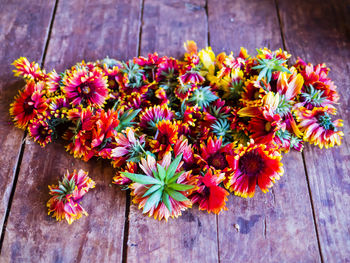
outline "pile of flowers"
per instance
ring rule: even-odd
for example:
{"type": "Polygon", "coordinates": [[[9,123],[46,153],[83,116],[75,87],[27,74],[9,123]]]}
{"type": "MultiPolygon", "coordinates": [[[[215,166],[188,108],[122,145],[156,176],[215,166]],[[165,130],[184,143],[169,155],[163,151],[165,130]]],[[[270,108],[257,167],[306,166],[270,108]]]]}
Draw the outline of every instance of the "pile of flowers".
{"type": "MultiPolygon", "coordinates": [[[[226,208],[229,192],[242,197],[253,197],[257,186],[266,193],[283,174],[282,154],[294,149],[301,152],[305,141],[325,149],[340,144],[344,133],[338,129],[342,126],[342,120],[334,118],[339,97],[333,82],[328,76],[329,70],[325,64],[313,65],[298,59],[293,66],[288,66],[287,62],[291,55],[281,50],[257,49],[257,56],[252,56],[242,47],[238,55],[221,53],[216,56],[210,47],[198,51],[196,44],[191,40],[185,43],[186,52],[182,61],[155,53],[123,62],[108,58],[92,62],[81,62],[59,74],[54,70],[47,73],[36,64],[22,57],[14,62],[16,76],[22,76],[27,83],[11,105],[10,113],[16,126],[27,131],[32,139],[43,147],[54,141],[60,141],[73,156],[87,161],[94,157],[109,159],[115,170],[114,183],[130,189],[133,202],[146,214],[160,220],[177,217],[186,209],[197,203],[200,209],[217,214],[226,208]]],[[[50,211],[59,218],[66,217],[69,222],[80,217],[80,211],[73,216],[69,208],[62,209],[57,200],[63,201],[64,207],[72,205],[81,195],[75,196],[73,192],[58,200],[55,194],[64,195],[52,186],[51,193],[55,195],[49,202],[50,211]]],[[[68,176],[60,185],[69,185],[70,180],[68,176]]],[[[77,205],[76,210],[84,211],[77,205]]]]}

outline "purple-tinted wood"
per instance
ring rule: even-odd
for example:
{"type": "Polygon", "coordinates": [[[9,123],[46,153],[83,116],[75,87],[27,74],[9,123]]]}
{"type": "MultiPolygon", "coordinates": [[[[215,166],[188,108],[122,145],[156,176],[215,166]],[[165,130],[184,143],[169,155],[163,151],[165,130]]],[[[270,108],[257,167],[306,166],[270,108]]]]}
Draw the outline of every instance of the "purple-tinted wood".
{"type": "Polygon", "coordinates": [[[38,1],[25,3],[22,1],[2,1],[0,8],[0,42],[1,46],[0,51],[0,134],[1,141],[0,146],[0,213],[0,228],[2,228],[5,218],[5,214],[9,204],[9,200],[15,176],[16,169],[24,132],[14,126],[9,115],[9,108],[14,99],[14,97],[23,86],[24,82],[19,78],[14,77],[12,71],[14,69],[11,64],[16,59],[22,56],[25,56],[40,63],[42,58],[45,45],[47,32],[50,24],[51,14],[53,10],[55,1],[38,1]]]}
{"type": "MultiPolygon", "coordinates": [[[[285,174],[269,193],[264,194],[258,189],[254,199],[244,199],[230,195],[229,200],[229,211],[221,213],[218,220],[219,238],[219,254],[220,262],[316,262],[320,260],[317,238],[314,226],[312,211],[302,157],[300,153],[293,151],[284,155],[283,161],[285,170],[285,174]]],[[[274,1],[270,0],[256,1],[251,0],[245,1],[209,1],[208,6],[209,21],[210,43],[214,51],[218,53],[222,51],[238,53],[241,46],[245,46],[250,54],[256,54],[255,48],[268,47],[272,49],[283,48],[278,18],[274,1]]]]}
{"type": "Polygon", "coordinates": [[[350,37],[349,23],[350,1],[297,1],[278,1],[286,46],[289,51],[307,61],[316,64],[325,62],[330,69],[330,76],[338,87],[340,98],[338,109],[338,118],[344,119],[344,140],[341,146],[326,150],[313,146],[307,146],[304,152],[305,160],[315,214],[321,249],[324,262],[350,262],[350,223],[348,207],[350,203],[350,154],[349,139],[350,131],[349,127],[350,123],[350,37]]]}
{"type": "MultiPolygon", "coordinates": [[[[62,144],[52,144],[44,149],[27,139],[16,190],[3,244],[2,259],[6,262],[12,261],[21,262],[29,260],[39,262],[117,262],[122,260],[122,254],[126,200],[126,193],[111,185],[113,170],[109,162],[97,161],[82,162],[65,152],[62,144]],[[46,203],[49,197],[47,184],[56,184],[66,170],[72,171],[74,168],[89,171],[89,175],[96,181],[96,188],[91,190],[84,198],[82,205],[90,215],[79,220],[70,225],[65,222],[58,223],[52,218],[47,215],[46,203]]],[[[66,1],[60,0],[55,17],[45,63],[47,69],[55,68],[60,71],[83,59],[87,60],[96,60],[107,55],[121,60],[136,55],[139,27],[140,1],[134,1],[66,1]]]]}

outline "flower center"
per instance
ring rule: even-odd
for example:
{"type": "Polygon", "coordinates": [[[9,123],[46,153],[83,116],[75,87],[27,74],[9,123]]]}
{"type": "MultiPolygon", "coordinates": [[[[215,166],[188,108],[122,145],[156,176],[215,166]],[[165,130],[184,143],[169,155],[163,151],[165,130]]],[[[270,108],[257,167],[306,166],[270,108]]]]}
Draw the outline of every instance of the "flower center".
{"type": "Polygon", "coordinates": [[[205,197],[206,199],[209,198],[210,194],[210,190],[209,187],[207,187],[205,186],[202,193],[205,197]]]}
{"type": "Polygon", "coordinates": [[[108,80],[108,86],[111,88],[115,88],[116,86],[116,81],[114,79],[110,78],[108,80]]]}
{"type": "Polygon", "coordinates": [[[272,126],[271,127],[271,122],[267,122],[265,125],[265,131],[269,132],[270,131],[272,126]]]}
{"type": "Polygon", "coordinates": [[[23,105],[23,109],[26,114],[31,114],[33,112],[34,108],[34,103],[29,96],[24,102],[23,105]]]}
{"type": "Polygon", "coordinates": [[[241,171],[249,176],[257,176],[262,169],[264,168],[264,164],[263,160],[260,155],[255,151],[257,150],[253,150],[253,151],[246,153],[240,158],[239,163],[239,168],[241,171]]]}
{"type": "Polygon", "coordinates": [[[91,90],[89,86],[86,85],[82,87],[82,92],[85,94],[89,94],[91,90]]]}
{"type": "Polygon", "coordinates": [[[39,128],[39,132],[42,136],[46,136],[47,134],[47,133],[46,129],[42,126],[39,128]]]}
{"type": "Polygon", "coordinates": [[[209,157],[208,162],[209,165],[213,166],[217,169],[223,170],[224,169],[227,167],[227,162],[223,154],[219,153],[217,153],[209,157]]]}
{"type": "Polygon", "coordinates": [[[260,94],[259,91],[256,91],[253,96],[255,98],[253,99],[258,99],[260,94]]]}
{"type": "Polygon", "coordinates": [[[318,123],[325,129],[328,130],[335,130],[335,128],[332,122],[331,118],[327,112],[324,113],[324,114],[317,116],[318,123]]]}

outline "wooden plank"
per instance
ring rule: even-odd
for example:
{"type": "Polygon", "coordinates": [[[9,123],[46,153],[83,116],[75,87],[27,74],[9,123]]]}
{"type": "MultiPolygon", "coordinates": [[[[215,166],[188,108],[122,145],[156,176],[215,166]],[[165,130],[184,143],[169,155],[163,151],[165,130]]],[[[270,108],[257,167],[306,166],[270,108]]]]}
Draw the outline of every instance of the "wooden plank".
{"type": "Polygon", "coordinates": [[[24,132],[14,126],[9,115],[9,107],[18,91],[23,86],[24,82],[13,76],[11,63],[21,56],[26,56],[40,63],[46,40],[46,35],[55,1],[40,1],[23,3],[23,1],[2,1],[0,11],[0,41],[1,45],[0,54],[0,134],[1,141],[0,148],[1,153],[0,160],[0,229],[2,229],[12,189],[23,136],[24,132]]]}
{"type": "MultiPolygon", "coordinates": [[[[216,216],[199,211],[195,205],[193,209],[185,211],[182,216],[175,220],[170,218],[168,222],[162,221],[160,222],[146,216],[142,215],[142,211],[138,210],[136,205],[132,204],[130,208],[129,221],[129,234],[127,246],[127,262],[195,262],[199,260],[206,262],[217,262],[218,258],[216,216]]],[[[155,1],[146,1],[144,5],[143,23],[141,43],[141,54],[146,55],[151,52],[157,51],[161,55],[174,56],[178,58],[182,56],[184,52],[183,47],[184,42],[191,39],[196,41],[201,48],[207,46],[207,32],[205,4],[205,0],[187,1],[163,1],[159,0],[155,1]]]]}
{"type": "MultiPolygon", "coordinates": [[[[263,195],[259,189],[253,199],[246,199],[230,196],[228,205],[229,211],[220,214],[218,219],[219,239],[219,256],[220,262],[314,262],[320,260],[309,195],[301,154],[293,151],[284,156],[283,161],[285,165],[285,174],[269,193],[263,195]]],[[[210,43],[217,53],[224,51],[229,52],[233,50],[238,55],[240,45],[248,48],[248,53],[255,54],[255,49],[266,46],[272,49],[283,48],[276,9],[273,0],[253,1],[218,1],[212,0],[208,4],[210,43]]]]}
{"type": "MultiPolygon", "coordinates": [[[[22,164],[4,241],[2,255],[2,262],[21,262],[29,260],[35,262],[114,262],[121,261],[122,255],[126,193],[115,187],[109,187],[113,176],[113,171],[109,162],[93,161],[86,163],[76,160],[65,151],[62,145],[53,144],[44,149],[31,141],[27,140],[22,164]],[[84,198],[82,204],[90,215],[70,225],[65,222],[58,223],[52,218],[47,215],[46,203],[49,197],[47,185],[56,183],[66,169],[72,170],[74,168],[87,170],[92,178],[96,181],[96,188],[91,190],[84,198]]],[[[59,71],[64,69],[83,59],[94,60],[108,55],[112,57],[123,58],[136,55],[137,46],[140,5],[140,1],[117,1],[109,0],[102,3],[98,1],[64,1],[59,2],[45,63],[50,68],[54,67],[59,71]]]]}
{"type": "Polygon", "coordinates": [[[324,262],[349,262],[350,256],[350,239],[349,235],[350,225],[348,206],[350,202],[350,158],[349,135],[350,116],[349,112],[350,106],[350,48],[349,27],[350,21],[349,17],[350,5],[348,1],[301,1],[279,1],[281,19],[287,48],[294,54],[311,63],[316,64],[325,62],[331,69],[330,76],[338,87],[338,91],[340,95],[338,117],[344,120],[344,130],[345,137],[342,146],[326,150],[315,147],[306,147],[304,154],[313,203],[322,255],[324,262]],[[294,10],[291,14],[289,10],[294,10]]]}

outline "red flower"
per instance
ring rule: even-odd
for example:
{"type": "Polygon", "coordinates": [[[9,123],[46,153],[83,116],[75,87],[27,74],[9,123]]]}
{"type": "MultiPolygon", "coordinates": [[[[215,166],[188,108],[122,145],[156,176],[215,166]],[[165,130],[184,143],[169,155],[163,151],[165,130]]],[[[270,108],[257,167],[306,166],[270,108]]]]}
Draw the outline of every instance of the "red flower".
{"type": "Polygon", "coordinates": [[[218,214],[223,210],[227,210],[226,205],[227,197],[229,194],[226,190],[218,185],[225,179],[225,174],[219,172],[214,169],[208,169],[206,173],[203,177],[199,177],[198,184],[199,189],[193,193],[190,199],[194,203],[199,203],[199,209],[208,211],[208,213],[212,212],[218,214]]]}
{"type": "Polygon", "coordinates": [[[179,72],[179,67],[176,59],[172,58],[164,57],[161,59],[161,63],[158,64],[158,66],[156,74],[156,80],[157,82],[166,81],[176,80],[177,77],[179,72]]]}
{"type": "Polygon", "coordinates": [[[67,97],[73,105],[78,105],[82,104],[89,105],[96,107],[102,107],[108,97],[108,92],[107,77],[103,74],[102,70],[96,67],[90,70],[85,66],[80,66],[82,67],[77,67],[77,69],[70,72],[67,72],[63,80],[65,86],[62,88],[67,97]]]}
{"type": "Polygon", "coordinates": [[[255,192],[255,187],[257,184],[264,193],[268,191],[268,188],[271,188],[276,179],[278,180],[283,174],[283,164],[280,162],[282,157],[279,151],[274,148],[269,148],[262,144],[255,144],[252,142],[245,147],[242,145],[235,149],[234,155],[225,156],[229,165],[228,179],[224,186],[237,195],[243,197],[253,197],[255,192]]]}
{"type": "Polygon", "coordinates": [[[118,114],[116,111],[112,110],[105,111],[101,110],[94,113],[91,108],[84,108],[81,112],[73,110],[68,113],[69,118],[76,121],[78,129],[74,131],[77,133],[73,136],[72,141],[67,147],[67,151],[74,155],[75,158],[81,158],[85,161],[87,161],[95,155],[105,158],[111,158],[112,149],[116,147],[112,142],[117,133],[115,130],[119,123],[118,114]]]}
{"type": "Polygon", "coordinates": [[[18,95],[15,97],[15,101],[11,104],[10,111],[10,115],[12,116],[16,126],[22,129],[25,129],[30,121],[34,119],[37,115],[43,113],[47,108],[47,100],[44,96],[43,91],[44,87],[44,83],[42,82],[35,83],[34,81],[29,81],[22,92],[21,90],[18,95]]]}
{"type": "Polygon", "coordinates": [[[42,147],[44,147],[49,143],[52,141],[52,135],[53,131],[52,130],[49,126],[47,122],[41,119],[35,119],[29,126],[28,131],[29,129],[29,135],[33,138],[35,142],[39,143],[42,147]]]}
{"type": "Polygon", "coordinates": [[[194,160],[193,155],[193,149],[191,145],[187,143],[189,142],[188,141],[185,136],[181,136],[177,141],[174,146],[174,152],[175,156],[182,154],[185,164],[189,165],[193,164],[194,160]]]}
{"type": "Polygon", "coordinates": [[[218,138],[214,137],[215,138],[209,137],[210,138],[206,141],[202,141],[200,145],[200,154],[195,154],[195,156],[200,167],[207,167],[205,168],[213,167],[218,170],[224,170],[227,166],[227,162],[225,156],[232,150],[233,144],[229,144],[224,147],[222,145],[222,137],[218,138]]]}
{"type": "Polygon", "coordinates": [[[162,153],[161,155],[171,150],[173,145],[175,144],[178,138],[178,126],[175,122],[171,122],[168,120],[160,120],[156,125],[157,131],[155,135],[153,140],[149,143],[154,152],[158,152],[162,153]]]}
{"type": "Polygon", "coordinates": [[[251,117],[249,122],[248,129],[251,133],[251,137],[253,138],[256,143],[267,144],[273,144],[273,140],[275,137],[277,131],[285,127],[285,124],[281,123],[281,117],[279,114],[275,114],[271,108],[267,106],[268,107],[246,107],[241,109],[238,113],[241,117],[251,117]]]}

